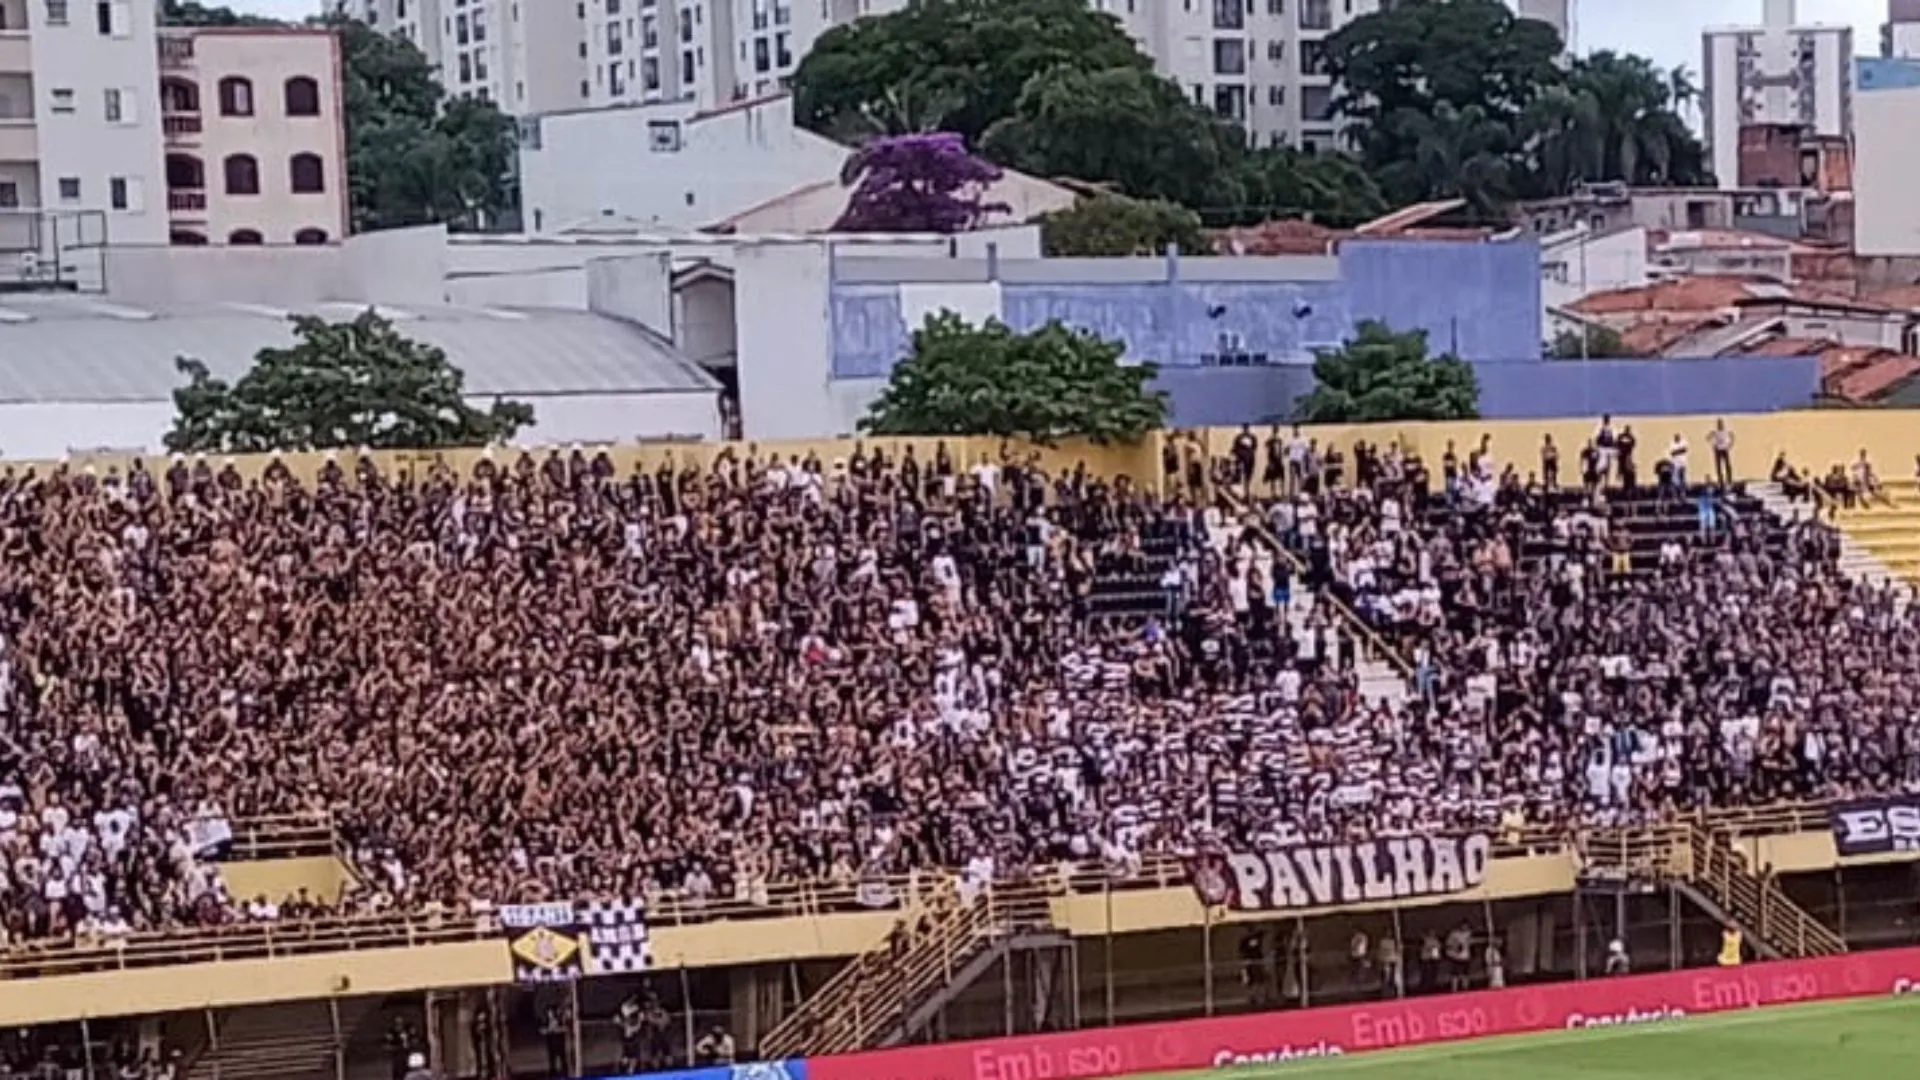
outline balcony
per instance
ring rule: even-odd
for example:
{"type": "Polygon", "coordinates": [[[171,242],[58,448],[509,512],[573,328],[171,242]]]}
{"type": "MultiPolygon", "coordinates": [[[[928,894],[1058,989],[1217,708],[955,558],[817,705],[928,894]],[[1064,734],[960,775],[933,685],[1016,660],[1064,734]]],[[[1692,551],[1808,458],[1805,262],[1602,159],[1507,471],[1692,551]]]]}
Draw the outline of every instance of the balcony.
{"type": "Polygon", "coordinates": [[[169,145],[196,144],[202,131],[202,118],[197,115],[165,115],[162,119],[163,136],[169,145]]]}
{"type": "Polygon", "coordinates": [[[168,192],[168,209],[171,214],[184,217],[203,217],[207,207],[207,197],[204,190],[174,190],[168,192]]]}
{"type": "Polygon", "coordinates": [[[189,36],[170,35],[161,36],[158,43],[158,53],[159,67],[163,70],[180,70],[192,68],[195,64],[194,39],[189,36]]]}
{"type": "Polygon", "coordinates": [[[24,30],[0,30],[0,75],[23,75],[32,74],[31,49],[28,32],[24,30]]]}

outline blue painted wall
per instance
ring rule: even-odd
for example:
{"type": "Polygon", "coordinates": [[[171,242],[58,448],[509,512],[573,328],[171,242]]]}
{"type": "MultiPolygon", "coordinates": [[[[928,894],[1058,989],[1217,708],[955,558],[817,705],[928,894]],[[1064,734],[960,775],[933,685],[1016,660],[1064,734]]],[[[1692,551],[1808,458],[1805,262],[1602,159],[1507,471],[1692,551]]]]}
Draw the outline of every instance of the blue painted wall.
{"type": "Polygon", "coordinates": [[[1902,58],[1860,57],[1855,60],[1856,84],[1859,91],[1869,91],[1920,87],[1920,61],[1902,58]]]}
{"type": "MultiPolygon", "coordinates": [[[[1184,426],[1279,422],[1293,417],[1295,399],[1311,390],[1314,350],[1338,345],[1361,319],[1378,318],[1396,330],[1424,329],[1434,352],[1455,351],[1474,365],[1481,384],[1481,413],[1490,418],[1765,411],[1804,405],[1818,392],[1818,362],[1804,357],[1688,360],[1546,361],[1540,357],[1541,305],[1538,244],[1527,240],[1492,244],[1352,240],[1340,248],[1340,281],[1199,280],[1206,268],[1190,260],[1158,280],[1091,282],[1013,280],[1000,284],[1001,319],[1018,330],[1036,329],[1053,319],[1127,343],[1129,357],[1161,365],[1160,386],[1172,395],[1174,423],[1184,426]],[[1251,367],[1222,362],[1223,358],[1255,360],[1251,367]]],[[[836,282],[830,296],[835,378],[884,378],[911,344],[897,284],[836,282]]]]}
{"type": "MultiPolygon", "coordinates": [[[[1481,389],[1481,416],[1491,419],[1523,419],[1617,414],[1670,415],[1700,412],[1762,412],[1807,405],[1818,391],[1819,359],[1749,357],[1682,360],[1496,361],[1473,364],[1481,389]]],[[[1178,427],[1279,423],[1293,418],[1297,399],[1313,390],[1312,370],[1298,367],[1230,370],[1163,370],[1156,384],[1171,396],[1171,422],[1178,427]]]]}
{"type": "Polygon", "coordinates": [[[1336,347],[1350,334],[1354,321],[1348,312],[1346,292],[1339,282],[1174,282],[1151,284],[1075,285],[1051,284],[1008,284],[1003,287],[1004,320],[1015,329],[1034,330],[1054,320],[1128,344],[1128,358],[1151,361],[1169,369],[1220,366],[1223,357],[1248,357],[1265,364],[1312,364],[1314,349],[1336,347]]]}
{"type": "Polygon", "coordinates": [[[1542,337],[1540,254],[1537,242],[1529,238],[1501,243],[1445,243],[1421,241],[1347,241],[1340,246],[1339,259],[1351,317],[1356,322],[1367,319],[1381,320],[1397,331],[1425,329],[1434,354],[1452,351],[1470,362],[1540,357],[1542,337]]]}

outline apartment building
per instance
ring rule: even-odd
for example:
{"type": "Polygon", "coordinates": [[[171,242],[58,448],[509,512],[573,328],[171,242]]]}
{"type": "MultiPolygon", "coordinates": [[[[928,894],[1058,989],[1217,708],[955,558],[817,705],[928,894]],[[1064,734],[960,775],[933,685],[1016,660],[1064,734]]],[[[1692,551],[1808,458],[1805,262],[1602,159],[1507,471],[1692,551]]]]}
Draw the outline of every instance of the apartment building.
{"type": "Polygon", "coordinates": [[[1854,44],[1851,26],[1799,24],[1795,0],[1765,0],[1761,24],[1710,28],[1703,32],[1702,101],[1705,135],[1716,175],[1722,187],[1738,186],[1742,130],[1755,125],[1793,125],[1815,136],[1848,137],[1853,130],[1854,44]]]}
{"type": "Polygon", "coordinates": [[[171,243],[323,243],[340,239],[347,227],[338,41],[325,31],[260,29],[161,30],[154,24],[155,0],[0,0],[0,210],[7,218],[5,250],[31,250],[40,245],[26,234],[35,213],[56,215],[70,233],[64,244],[160,245],[171,243]]]}
{"type": "Polygon", "coordinates": [[[1887,20],[1882,26],[1881,57],[1920,60],[1920,0],[1887,0],[1887,20]]]}
{"type": "MultiPolygon", "coordinates": [[[[486,96],[517,116],[610,106],[682,102],[700,110],[767,96],[787,87],[799,62],[827,29],[906,8],[909,0],[337,0],[342,9],[420,45],[450,92],[486,96]],[[538,5],[540,20],[524,17],[538,5]]],[[[1256,141],[1313,148],[1332,144],[1333,83],[1326,70],[1325,39],[1348,21],[1381,9],[1384,0],[1087,0],[1090,6],[1113,16],[1197,103],[1246,125],[1256,141]]],[[[1517,0],[1521,14],[1548,20],[1566,33],[1570,0],[1517,0]]]]}
{"type": "Polygon", "coordinates": [[[339,46],[336,36],[321,29],[238,29],[162,30],[159,37],[160,107],[165,169],[168,239],[177,245],[327,244],[345,237],[349,227],[339,46]]]}
{"type": "Polygon", "coordinates": [[[0,210],[96,211],[104,223],[105,238],[117,243],[164,244],[168,235],[157,101],[158,74],[153,0],[0,0],[0,210]]]}

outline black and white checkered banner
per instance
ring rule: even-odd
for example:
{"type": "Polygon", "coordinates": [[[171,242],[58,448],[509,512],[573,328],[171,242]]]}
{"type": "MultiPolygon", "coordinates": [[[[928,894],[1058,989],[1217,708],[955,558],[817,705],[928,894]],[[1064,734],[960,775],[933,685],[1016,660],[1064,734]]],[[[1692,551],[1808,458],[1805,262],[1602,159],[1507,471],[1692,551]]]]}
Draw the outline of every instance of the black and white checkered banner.
{"type": "Polygon", "coordinates": [[[565,981],[587,975],[642,971],[652,966],[652,955],[643,901],[583,901],[571,903],[503,905],[499,910],[500,924],[508,940],[516,981],[533,983],[565,981]]]}

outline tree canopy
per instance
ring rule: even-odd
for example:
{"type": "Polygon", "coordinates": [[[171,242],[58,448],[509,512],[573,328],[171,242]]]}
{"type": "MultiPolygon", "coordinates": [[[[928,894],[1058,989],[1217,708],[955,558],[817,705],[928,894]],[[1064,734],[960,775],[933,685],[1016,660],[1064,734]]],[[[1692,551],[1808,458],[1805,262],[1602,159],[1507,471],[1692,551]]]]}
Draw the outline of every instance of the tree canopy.
{"type": "Polygon", "coordinates": [[[847,207],[833,228],[837,231],[955,233],[980,227],[992,213],[1007,211],[1005,204],[986,202],[986,192],[1003,175],[999,168],[970,154],[963,139],[953,132],[889,136],[869,142],[851,155],[843,168],[842,182],[853,187],[847,207]]]}
{"type": "Polygon", "coordinates": [[[474,228],[514,211],[518,196],[512,178],[517,150],[515,124],[489,101],[446,95],[424,55],[410,41],[378,32],[358,20],[335,18],[328,22],[341,36],[345,75],[345,102],[352,222],[356,231],[439,223],[455,228],[474,228]]]}
{"type": "Polygon", "coordinates": [[[1053,322],[1031,333],[1018,333],[996,319],[976,328],[949,311],[940,313],[913,334],[911,353],[895,366],[888,383],[859,425],[862,432],[880,435],[986,435],[1023,438],[1047,444],[1071,436],[1103,442],[1135,442],[1165,423],[1166,397],[1150,385],[1157,371],[1153,365],[1123,363],[1124,346],[1053,322]]]}
{"type": "Polygon", "coordinates": [[[1171,244],[1188,253],[1208,253],[1212,248],[1198,215],[1182,206],[1162,200],[1140,200],[1118,195],[1104,195],[1083,199],[1072,208],[1037,217],[1045,254],[1050,256],[1103,257],[1151,255],[1163,252],[1171,244]]]}
{"type": "Polygon", "coordinates": [[[1457,420],[1478,418],[1479,387],[1472,368],[1452,353],[1430,358],[1425,331],[1395,332],[1381,322],[1369,320],[1358,325],[1354,336],[1337,349],[1319,351],[1313,366],[1316,387],[1297,401],[1297,420],[1308,423],[1357,423],[1404,420],[1457,420]]]}
{"type": "Polygon", "coordinates": [[[1409,0],[1354,20],[1326,40],[1328,67],[1340,87],[1335,108],[1348,121],[1360,158],[1391,202],[1461,196],[1486,216],[1496,216],[1511,200],[1562,194],[1581,181],[1613,180],[1684,185],[1709,183],[1705,153],[1680,114],[1695,95],[1683,72],[1664,73],[1645,59],[1604,52],[1568,63],[1563,60],[1564,44],[1549,24],[1517,16],[1500,0],[1409,0]]]}
{"type": "Polygon", "coordinates": [[[855,143],[881,136],[951,130],[1000,165],[1048,178],[1070,178],[1104,185],[1134,198],[1172,201],[1201,214],[1208,225],[1243,224],[1277,214],[1303,213],[1347,225],[1378,214],[1384,207],[1377,188],[1341,154],[1329,154],[1322,160],[1280,149],[1250,149],[1244,128],[1194,104],[1182,88],[1154,73],[1153,64],[1111,16],[1091,9],[1085,0],[924,0],[893,14],[868,17],[823,35],[795,73],[795,117],[814,130],[855,143]]]}
{"type": "Polygon", "coordinates": [[[486,410],[475,408],[464,397],[464,375],[440,349],[410,340],[371,309],[350,322],[332,323],[306,316],[294,320],[295,345],[260,350],[251,369],[231,384],[213,375],[202,361],[184,356],[175,362],[189,382],[173,393],[177,416],[164,444],[174,452],[257,452],[364,447],[385,449],[472,446],[505,440],[534,421],[533,409],[524,403],[496,401],[486,410]]]}
{"type": "Polygon", "coordinates": [[[863,18],[823,33],[802,61],[794,76],[795,116],[804,126],[824,131],[870,128],[882,134],[905,134],[937,128],[953,131],[975,145],[990,125],[1011,114],[1030,79],[1056,69],[1099,71],[1122,66],[1150,71],[1151,64],[1112,17],[1091,10],[1084,0],[923,0],[890,15],[863,18]]]}

